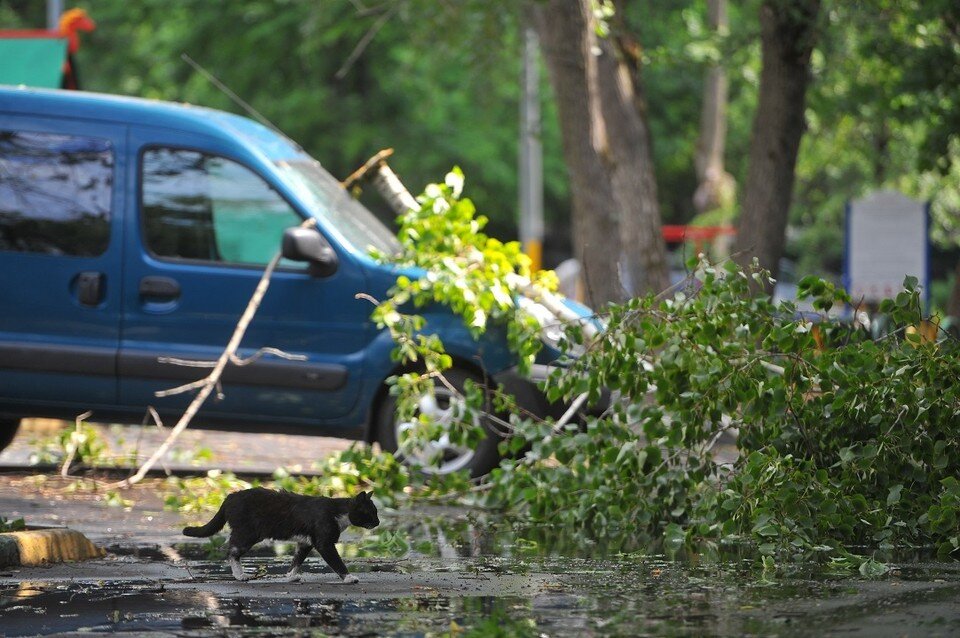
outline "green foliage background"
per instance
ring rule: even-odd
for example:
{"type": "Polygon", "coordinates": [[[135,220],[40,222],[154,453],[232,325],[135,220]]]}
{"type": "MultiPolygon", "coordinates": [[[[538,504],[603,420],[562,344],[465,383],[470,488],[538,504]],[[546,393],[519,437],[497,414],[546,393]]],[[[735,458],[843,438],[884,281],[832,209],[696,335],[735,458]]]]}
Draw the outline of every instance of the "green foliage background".
{"type": "MultiPolygon", "coordinates": [[[[96,32],[84,35],[79,60],[83,84],[92,90],[192,102],[233,111],[237,107],[180,59],[181,52],[189,54],[300,143],[335,175],[345,176],[382,147],[397,148],[392,164],[410,187],[419,188],[458,163],[471,178],[473,200],[490,220],[490,234],[506,239],[516,235],[518,102],[519,98],[521,2],[394,0],[379,4],[332,0],[139,1],[103,0],[70,3],[86,9],[99,24],[96,32]],[[353,64],[345,64],[368,33],[375,34],[353,64]]],[[[824,1],[808,109],[809,128],[800,153],[788,251],[804,274],[838,275],[841,267],[844,204],[876,188],[895,187],[932,202],[935,238],[942,247],[957,245],[960,171],[954,169],[960,125],[960,8],[951,0],[872,0],[868,2],[824,1]]],[[[730,31],[720,38],[706,29],[706,0],[662,0],[656,3],[626,2],[624,18],[642,45],[644,88],[663,214],[667,222],[682,223],[693,218],[692,195],[696,185],[693,167],[705,63],[716,60],[728,70],[730,85],[727,166],[742,189],[760,69],[758,16],[760,0],[729,4],[730,31]]],[[[548,266],[569,254],[569,201],[555,108],[544,72],[542,83],[548,266]]],[[[6,28],[43,26],[45,19],[43,2],[0,0],[0,23],[6,28]]],[[[953,267],[954,254],[933,263],[937,275],[953,267]]],[[[389,215],[373,198],[369,203],[389,215]]]]}

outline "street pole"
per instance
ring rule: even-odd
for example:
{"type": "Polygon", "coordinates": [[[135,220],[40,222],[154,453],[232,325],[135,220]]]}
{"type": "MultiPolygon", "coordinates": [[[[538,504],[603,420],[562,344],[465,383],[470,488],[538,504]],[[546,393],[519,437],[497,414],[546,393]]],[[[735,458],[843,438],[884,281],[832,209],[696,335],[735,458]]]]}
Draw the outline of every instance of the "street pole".
{"type": "Polygon", "coordinates": [[[64,11],[63,4],[63,0],[47,0],[47,30],[59,30],[59,20],[64,11]]]}
{"type": "Polygon", "coordinates": [[[542,248],[544,231],[543,210],[543,179],[540,108],[539,93],[538,39],[534,29],[528,26],[524,32],[524,45],[521,84],[522,90],[520,109],[519,205],[520,214],[519,225],[520,239],[525,252],[531,258],[533,270],[542,269],[542,248]]]}

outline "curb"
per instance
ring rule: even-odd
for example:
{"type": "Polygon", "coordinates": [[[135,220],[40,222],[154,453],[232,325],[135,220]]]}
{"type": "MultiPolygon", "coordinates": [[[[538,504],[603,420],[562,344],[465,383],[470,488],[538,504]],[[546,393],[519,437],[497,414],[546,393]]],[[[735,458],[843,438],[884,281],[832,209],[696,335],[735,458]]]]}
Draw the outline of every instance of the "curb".
{"type": "Polygon", "coordinates": [[[0,533],[0,567],[23,566],[34,566],[59,562],[85,560],[105,556],[105,551],[101,548],[97,547],[82,534],[74,530],[63,528],[0,533]]]}

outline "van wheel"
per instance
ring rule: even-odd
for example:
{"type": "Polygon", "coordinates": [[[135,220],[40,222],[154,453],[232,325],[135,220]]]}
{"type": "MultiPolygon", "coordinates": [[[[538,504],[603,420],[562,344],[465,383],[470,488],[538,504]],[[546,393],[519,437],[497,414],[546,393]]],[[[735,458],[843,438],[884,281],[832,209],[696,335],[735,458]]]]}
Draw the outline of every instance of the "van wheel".
{"type": "MultiPolygon", "coordinates": [[[[500,457],[497,447],[502,438],[485,418],[483,423],[485,436],[472,447],[461,446],[450,441],[447,432],[461,424],[457,417],[465,400],[437,379],[433,396],[426,395],[421,398],[413,418],[401,421],[396,414],[397,401],[394,395],[386,395],[381,403],[377,416],[377,441],[384,450],[396,454],[401,461],[425,473],[442,475],[464,470],[468,470],[471,477],[478,477],[487,473],[499,464],[500,457]],[[404,441],[405,434],[414,427],[418,414],[428,414],[445,428],[445,433],[436,439],[419,445],[404,441]],[[404,442],[404,450],[399,451],[400,442],[404,442]]],[[[461,369],[453,368],[444,373],[445,379],[462,395],[465,383],[468,379],[480,384],[479,377],[461,369]]]]}
{"type": "Polygon", "coordinates": [[[16,435],[20,425],[21,420],[18,418],[0,418],[0,451],[8,447],[16,435]]]}

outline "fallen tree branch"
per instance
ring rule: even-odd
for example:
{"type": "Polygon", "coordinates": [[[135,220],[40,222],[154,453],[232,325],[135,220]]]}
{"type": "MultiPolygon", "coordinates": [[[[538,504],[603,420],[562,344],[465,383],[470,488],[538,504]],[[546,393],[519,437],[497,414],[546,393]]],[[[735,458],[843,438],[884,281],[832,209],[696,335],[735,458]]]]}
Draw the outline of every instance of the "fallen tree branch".
{"type": "MultiPolygon", "coordinates": [[[[386,159],[392,155],[394,149],[383,149],[343,182],[344,186],[349,188],[366,178],[371,179],[380,194],[391,206],[398,215],[408,210],[417,208],[419,204],[414,196],[408,191],[399,178],[386,163],[386,159]]],[[[523,295],[541,303],[560,320],[567,321],[577,321],[581,323],[585,334],[592,339],[597,333],[596,327],[590,320],[586,321],[564,305],[558,296],[534,286],[530,280],[515,274],[510,274],[507,281],[515,286],[523,295]]],[[[557,428],[562,428],[587,398],[585,393],[573,401],[572,408],[558,423],[557,428]]],[[[487,412],[486,416],[505,429],[511,429],[509,423],[487,412]]],[[[381,302],[366,293],[357,293],[354,298],[368,300],[376,306],[381,302]]],[[[441,373],[437,373],[440,380],[450,390],[459,394],[441,373]]]]}
{"type": "MultiPolygon", "coordinates": [[[[213,390],[218,386],[224,369],[236,352],[249,325],[256,313],[268,289],[273,271],[281,259],[279,250],[267,265],[246,308],[240,318],[232,336],[223,352],[216,362],[208,377],[189,385],[200,389],[166,439],[146,462],[142,464],[135,474],[111,486],[119,488],[129,487],[142,480],[153,466],[166,455],[174,442],[188,425],[213,390]]],[[[316,220],[310,219],[303,222],[302,227],[312,227],[316,220]]]]}
{"type": "MultiPolygon", "coordinates": [[[[364,178],[369,177],[381,195],[391,206],[398,215],[419,208],[419,203],[385,161],[393,153],[392,149],[386,149],[376,155],[359,170],[349,177],[345,184],[353,185],[364,178]]],[[[561,297],[536,285],[528,278],[515,273],[507,273],[507,282],[525,297],[543,306],[561,322],[577,322],[588,339],[594,339],[599,333],[599,328],[591,318],[584,318],[564,304],[561,297]]],[[[575,398],[562,417],[555,425],[555,431],[561,430],[588,398],[588,393],[585,392],[575,398]]],[[[479,252],[476,256],[477,261],[484,259],[479,252]]]]}

